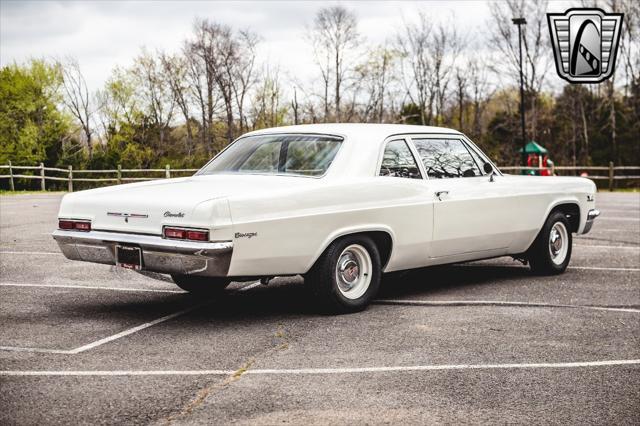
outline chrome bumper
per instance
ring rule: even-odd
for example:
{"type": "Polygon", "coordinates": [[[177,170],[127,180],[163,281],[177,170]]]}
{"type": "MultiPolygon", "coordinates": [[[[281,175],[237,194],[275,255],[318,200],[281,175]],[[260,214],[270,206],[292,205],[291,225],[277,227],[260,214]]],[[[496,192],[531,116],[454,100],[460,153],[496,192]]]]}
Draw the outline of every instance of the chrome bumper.
{"type": "Polygon", "coordinates": [[[229,268],[234,243],[230,241],[218,242],[195,242],[164,239],[158,236],[153,236],[97,231],[83,232],[75,231],[55,230],[52,235],[67,259],[114,265],[116,261],[115,250],[116,245],[128,245],[137,246],[142,249],[142,269],[161,273],[174,274],[188,274],[204,276],[226,276],[229,268]]]}
{"type": "Polygon", "coordinates": [[[592,209],[588,211],[587,220],[584,229],[582,233],[584,234],[588,233],[591,229],[596,218],[600,215],[600,211],[595,209],[592,209]]]}

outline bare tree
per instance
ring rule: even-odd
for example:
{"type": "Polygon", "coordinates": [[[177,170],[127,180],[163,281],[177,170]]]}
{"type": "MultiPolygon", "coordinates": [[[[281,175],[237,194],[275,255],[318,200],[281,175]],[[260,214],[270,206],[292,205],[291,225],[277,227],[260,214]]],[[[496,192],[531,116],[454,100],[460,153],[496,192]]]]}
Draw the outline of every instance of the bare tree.
{"type": "Polygon", "coordinates": [[[223,99],[226,124],[226,136],[227,142],[231,142],[234,134],[234,102],[235,102],[233,81],[235,77],[235,66],[238,62],[239,47],[230,27],[205,20],[197,20],[194,26],[195,39],[187,43],[187,49],[191,64],[191,79],[198,87],[197,92],[202,106],[204,127],[208,130],[207,137],[210,149],[216,151],[222,148],[215,145],[215,138],[212,127],[216,104],[215,96],[219,95],[223,99]]]}
{"type": "Polygon", "coordinates": [[[490,3],[492,32],[489,40],[490,46],[494,48],[502,60],[494,61],[495,64],[506,64],[506,66],[493,66],[493,71],[499,76],[507,73],[515,84],[519,84],[519,44],[517,27],[511,22],[512,18],[524,16],[527,20],[527,24],[522,27],[523,35],[523,76],[524,88],[530,95],[530,122],[529,137],[536,138],[537,131],[537,95],[542,91],[548,70],[553,69],[552,49],[550,47],[546,20],[547,0],[505,0],[507,1],[490,3]]]}
{"type": "Polygon", "coordinates": [[[623,62],[626,79],[625,91],[627,92],[633,83],[640,80],[640,3],[634,0],[623,0],[618,3],[619,10],[625,14],[622,23],[620,45],[620,60],[623,62]]]}
{"type": "Polygon", "coordinates": [[[334,88],[334,112],[336,121],[341,121],[341,103],[345,80],[352,69],[346,61],[346,56],[350,50],[355,49],[359,43],[359,37],[357,29],[357,20],[354,14],[342,6],[332,6],[318,10],[310,37],[314,47],[316,58],[321,58],[323,61],[318,61],[325,86],[324,93],[325,115],[328,115],[328,94],[330,75],[332,73],[334,88]]]}
{"type": "Polygon", "coordinates": [[[188,68],[187,59],[180,55],[176,55],[172,56],[162,53],[160,59],[164,74],[164,79],[170,87],[173,99],[180,111],[184,120],[187,136],[186,146],[187,150],[187,157],[191,159],[194,149],[194,141],[192,123],[190,112],[190,106],[192,97],[187,78],[188,68]]]}
{"type": "Polygon", "coordinates": [[[93,158],[93,125],[92,120],[94,113],[88,87],[77,60],[73,59],[69,59],[65,64],[61,64],[63,74],[64,104],[78,122],[83,133],[89,159],[93,158]]]}
{"type": "Polygon", "coordinates": [[[266,127],[274,127],[282,125],[288,108],[282,106],[282,98],[283,96],[278,68],[272,71],[268,66],[265,66],[263,76],[257,89],[252,103],[253,127],[254,129],[266,127]]]}
{"type": "Polygon", "coordinates": [[[239,132],[242,133],[247,126],[244,110],[246,97],[250,89],[256,80],[254,73],[254,68],[256,56],[256,46],[259,40],[257,35],[249,31],[245,30],[238,33],[238,50],[237,57],[238,61],[232,65],[228,71],[232,74],[230,79],[238,111],[239,119],[239,132]]]}
{"type": "Polygon", "coordinates": [[[142,53],[137,57],[131,70],[136,87],[146,113],[150,119],[152,124],[158,133],[159,143],[159,147],[163,147],[173,116],[176,103],[171,88],[171,83],[165,79],[166,74],[163,71],[162,65],[158,59],[147,51],[143,49],[142,53]]]}
{"type": "Polygon", "coordinates": [[[398,54],[397,52],[383,45],[368,51],[367,60],[356,68],[357,81],[360,81],[364,89],[364,104],[360,120],[366,122],[370,121],[383,122],[385,111],[385,99],[389,93],[389,89],[392,81],[396,78],[394,71],[398,54]]]}
{"type": "Polygon", "coordinates": [[[418,22],[414,24],[406,23],[403,33],[398,35],[397,40],[399,50],[402,54],[402,62],[404,82],[406,91],[411,102],[417,106],[420,112],[420,124],[425,125],[430,124],[433,113],[433,104],[435,95],[431,90],[430,81],[431,77],[432,63],[430,48],[433,25],[421,11],[418,15],[418,22]]]}
{"type": "Polygon", "coordinates": [[[420,110],[421,124],[426,125],[431,124],[434,120],[438,124],[442,124],[447,91],[453,69],[461,48],[460,39],[453,25],[444,22],[434,26],[425,12],[419,12],[417,24],[406,23],[404,31],[398,35],[398,43],[399,49],[402,53],[405,87],[409,98],[420,110]]]}
{"type": "Polygon", "coordinates": [[[473,105],[473,129],[472,134],[475,138],[479,138],[482,134],[484,126],[483,119],[482,119],[486,105],[493,94],[490,83],[486,65],[483,60],[472,56],[468,62],[468,83],[470,90],[471,101],[473,105]]]}

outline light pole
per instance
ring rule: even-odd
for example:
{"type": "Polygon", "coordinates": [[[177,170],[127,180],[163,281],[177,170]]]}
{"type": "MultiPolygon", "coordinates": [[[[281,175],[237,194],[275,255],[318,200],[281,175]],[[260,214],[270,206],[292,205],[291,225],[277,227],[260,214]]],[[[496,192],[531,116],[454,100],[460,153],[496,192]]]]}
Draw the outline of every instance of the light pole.
{"type": "Polygon", "coordinates": [[[522,148],[522,157],[523,165],[526,166],[526,156],[525,152],[526,144],[525,118],[524,109],[524,94],[523,79],[522,56],[522,41],[521,26],[526,24],[526,18],[513,18],[512,23],[518,26],[519,50],[519,62],[520,84],[520,106],[521,126],[522,148]]]}

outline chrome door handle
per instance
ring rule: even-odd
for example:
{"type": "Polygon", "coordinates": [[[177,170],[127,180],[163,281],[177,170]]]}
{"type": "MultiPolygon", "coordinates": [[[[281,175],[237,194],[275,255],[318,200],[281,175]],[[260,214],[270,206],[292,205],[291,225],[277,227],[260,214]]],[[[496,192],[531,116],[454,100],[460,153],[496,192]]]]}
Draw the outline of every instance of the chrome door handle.
{"type": "Polygon", "coordinates": [[[435,196],[439,199],[438,200],[442,201],[442,200],[441,196],[450,194],[449,193],[449,191],[445,190],[443,191],[439,191],[435,192],[435,196]]]}

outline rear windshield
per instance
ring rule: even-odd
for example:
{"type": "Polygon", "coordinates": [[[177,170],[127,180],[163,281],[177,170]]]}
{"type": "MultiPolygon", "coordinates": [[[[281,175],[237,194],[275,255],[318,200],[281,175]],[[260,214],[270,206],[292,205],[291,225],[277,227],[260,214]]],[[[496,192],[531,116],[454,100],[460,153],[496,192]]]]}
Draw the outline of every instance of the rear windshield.
{"type": "Polygon", "coordinates": [[[255,174],[266,174],[314,176],[321,176],[325,174],[332,162],[342,142],[341,138],[332,136],[310,135],[261,135],[242,138],[235,142],[197,173],[201,175],[228,173],[255,174]]]}

